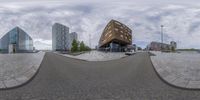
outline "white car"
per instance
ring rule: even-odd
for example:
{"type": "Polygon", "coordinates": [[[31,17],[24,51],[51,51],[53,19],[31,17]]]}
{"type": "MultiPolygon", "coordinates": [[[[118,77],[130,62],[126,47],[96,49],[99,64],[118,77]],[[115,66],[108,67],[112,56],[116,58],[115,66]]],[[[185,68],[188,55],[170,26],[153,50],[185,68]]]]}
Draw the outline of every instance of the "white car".
{"type": "Polygon", "coordinates": [[[134,50],[129,51],[125,52],[125,55],[132,55],[136,53],[134,50]]]}

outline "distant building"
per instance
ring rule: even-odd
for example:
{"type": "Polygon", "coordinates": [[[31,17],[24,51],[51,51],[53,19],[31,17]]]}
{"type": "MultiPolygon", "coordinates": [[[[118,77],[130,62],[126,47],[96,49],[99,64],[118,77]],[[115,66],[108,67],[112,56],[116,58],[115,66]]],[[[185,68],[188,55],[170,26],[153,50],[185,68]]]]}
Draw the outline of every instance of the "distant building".
{"type": "Polygon", "coordinates": [[[16,27],[7,33],[2,37],[0,42],[1,46],[2,52],[7,53],[13,53],[28,52],[33,52],[33,41],[31,37],[24,31],[20,28],[18,27],[16,27]]]}
{"type": "Polygon", "coordinates": [[[52,47],[53,51],[65,51],[69,50],[70,46],[70,43],[68,42],[70,42],[69,38],[70,40],[69,35],[69,28],[61,24],[57,23],[55,23],[52,28],[52,47]]]}
{"type": "Polygon", "coordinates": [[[70,37],[72,41],[74,40],[78,40],[78,36],[76,32],[72,32],[71,34],[70,32],[70,37]]]}
{"type": "Polygon", "coordinates": [[[100,38],[99,43],[99,50],[103,50],[115,52],[119,52],[126,51],[128,47],[128,45],[131,45],[132,43],[132,30],[130,28],[123,24],[118,21],[115,20],[111,20],[107,25],[104,30],[100,38]]]}
{"type": "Polygon", "coordinates": [[[157,42],[151,42],[148,46],[147,44],[146,50],[159,51],[163,50],[164,51],[171,51],[174,46],[174,50],[175,50],[177,45],[176,46],[176,42],[172,41],[171,43],[170,41],[170,44],[163,43],[157,42]]]}
{"type": "Polygon", "coordinates": [[[171,41],[170,44],[175,50],[177,47],[177,43],[175,41],[171,41]]]}
{"type": "Polygon", "coordinates": [[[76,32],[73,32],[69,34],[69,27],[66,26],[59,23],[55,23],[52,28],[52,50],[55,51],[69,51],[71,48],[72,42],[75,38],[76,41],[78,38],[78,36],[76,32]]]}
{"type": "Polygon", "coordinates": [[[70,48],[71,50],[73,40],[79,41],[78,40],[78,36],[76,32],[72,32],[71,34],[70,32],[70,48]]]}

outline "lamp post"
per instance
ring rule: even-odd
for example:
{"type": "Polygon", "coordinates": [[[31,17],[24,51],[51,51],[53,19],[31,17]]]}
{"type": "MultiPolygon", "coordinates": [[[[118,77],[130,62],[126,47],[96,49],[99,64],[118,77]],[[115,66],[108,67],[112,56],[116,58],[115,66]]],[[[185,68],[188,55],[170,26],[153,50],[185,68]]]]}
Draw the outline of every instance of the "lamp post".
{"type": "Polygon", "coordinates": [[[89,45],[91,49],[91,34],[89,34],[89,45]]]}
{"type": "MultiPolygon", "coordinates": [[[[89,34],[89,46],[91,49],[91,34],[89,34]]],[[[89,51],[89,53],[90,53],[90,52],[89,51]]]]}
{"type": "Polygon", "coordinates": [[[163,29],[164,25],[161,25],[161,53],[163,49],[163,29]]]}

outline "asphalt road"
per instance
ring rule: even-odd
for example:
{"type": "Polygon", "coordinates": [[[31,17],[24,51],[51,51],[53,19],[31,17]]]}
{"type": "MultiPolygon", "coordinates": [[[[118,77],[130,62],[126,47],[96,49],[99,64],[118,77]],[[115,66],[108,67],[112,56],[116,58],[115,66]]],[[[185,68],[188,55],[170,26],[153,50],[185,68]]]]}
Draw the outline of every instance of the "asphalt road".
{"type": "Polygon", "coordinates": [[[41,65],[41,69],[34,79],[24,86],[13,89],[0,91],[0,100],[200,100],[200,91],[194,90],[186,90],[173,87],[163,82],[157,75],[154,70],[149,57],[147,53],[139,53],[135,55],[118,60],[109,61],[103,62],[90,62],[77,60],[61,56],[51,53],[46,53],[46,54],[41,65]]]}

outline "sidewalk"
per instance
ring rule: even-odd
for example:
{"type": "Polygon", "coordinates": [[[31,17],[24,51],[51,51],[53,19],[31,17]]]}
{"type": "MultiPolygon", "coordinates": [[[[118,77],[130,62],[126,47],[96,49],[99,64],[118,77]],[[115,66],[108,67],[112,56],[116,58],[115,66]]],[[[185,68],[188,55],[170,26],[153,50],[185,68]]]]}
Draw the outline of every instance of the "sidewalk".
{"type": "Polygon", "coordinates": [[[150,52],[152,53],[156,55],[157,56],[151,56],[151,59],[154,66],[157,72],[160,76],[162,78],[167,82],[170,84],[175,86],[178,87],[192,89],[200,89],[200,53],[184,53],[186,52],[178,53],[168,53],[154,52],[150,52]]]}
{"type": "Polygon", "coordinates": [[[45,54],[44,52],[41,52],[37,53],[27,53],[9,54],[0,54],[0,89],[10,88],[15,87],[21,85],[25,83],[33,77],[38,70],[41,63],[45,54]]]}
{"type": "MultiPolygon", "coordinates": [[[[66,54],[60,54],[61,55],[72,58],[84,60],[89,61],[105,61],[119,59],[127,56],[125,54],[124,52],[104,52],[96,51],[92,51],[90,52],[85,53],[75,56],[74,56],[66,54]]],[[[56,53],[58,54],[60,53],[56,53]]]]}

